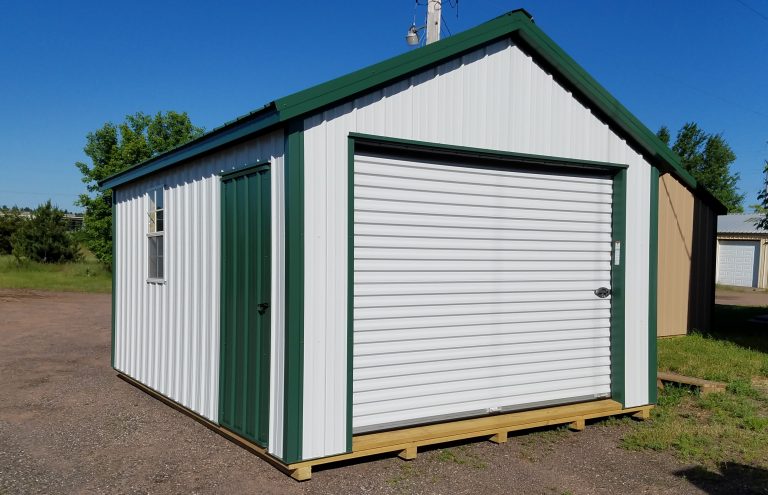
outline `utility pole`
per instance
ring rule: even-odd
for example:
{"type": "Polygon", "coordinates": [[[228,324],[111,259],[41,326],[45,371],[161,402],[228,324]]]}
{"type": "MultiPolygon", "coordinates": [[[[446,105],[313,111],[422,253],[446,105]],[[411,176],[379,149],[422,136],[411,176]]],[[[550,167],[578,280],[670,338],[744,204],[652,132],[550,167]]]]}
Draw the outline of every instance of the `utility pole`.
{"type": "Polygon", "coordinates": [[[427,12],[426,35],[426,43],[429,44],[440,40],[441,14],[441,0],[428,0],[427,12]]]}

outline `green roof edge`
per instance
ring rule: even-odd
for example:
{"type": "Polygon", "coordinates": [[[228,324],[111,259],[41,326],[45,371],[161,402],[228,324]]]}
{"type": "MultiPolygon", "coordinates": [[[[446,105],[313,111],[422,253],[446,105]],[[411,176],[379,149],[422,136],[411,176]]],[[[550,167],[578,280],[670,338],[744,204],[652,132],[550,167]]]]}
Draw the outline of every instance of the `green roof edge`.
{"type": "Polygon", "coordinates": [[[101,189],[110,189],[163,169],[243,140],[256,134],[283,125],[287,122],[346,100],[424,69],[478,48],[495,40],[515,34],[556,72],[630,138],[634,141],[657,168],[674,175],[694,191],[702,191],[701,185],[681,166],[680,158],[569,56],[550,38],[534,24],[530,15],[522,9],[510,12],[463,32],[434,43],[276,100],[259,110],[237,119],[194,140],[109,177],[99,182],[101,189]]]}

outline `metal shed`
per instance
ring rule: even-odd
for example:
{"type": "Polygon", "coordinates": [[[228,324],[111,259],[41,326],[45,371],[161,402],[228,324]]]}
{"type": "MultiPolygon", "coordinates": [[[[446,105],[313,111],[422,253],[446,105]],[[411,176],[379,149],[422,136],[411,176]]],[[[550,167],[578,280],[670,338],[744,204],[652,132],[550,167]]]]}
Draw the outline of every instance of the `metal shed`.
{"type": "Polygon", "coordinates": [[[671,174],[686,187],[697,187],[676,156],[542,32],[525,11],[514,11],[470,30],[340,78],[275,101],[200,138],[105,180],[101,186],[113,191],[115,255],[112,365],[121,375],[246,446],[298,479],[308,479],[315,464],[390,451],[411,459],[420,445],[486,435],[501,443],[510,430],[565,422],[581,429],[586,419],[625,412],[645,416],[656,399],[656,362],[658,187],[660,174],[671,174]]]}

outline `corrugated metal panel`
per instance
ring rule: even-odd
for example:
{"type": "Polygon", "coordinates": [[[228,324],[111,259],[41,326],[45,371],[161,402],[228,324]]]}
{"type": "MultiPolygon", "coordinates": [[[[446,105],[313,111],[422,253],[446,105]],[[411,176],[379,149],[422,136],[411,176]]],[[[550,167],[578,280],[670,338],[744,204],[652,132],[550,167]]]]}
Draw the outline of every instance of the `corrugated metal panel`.
{"type": "MultiPolygon", "coordinates": [[[[184,165],[117,189],[117,242],[116,334],[115,368],[214,422],[218,421],[219,354],[219,293],[220,185],[218,174],[261,161],[271,160],[276,187],[282,186],[283,138],[279,131],[196,160],[184,165]],[[166,279],[164,284],[147,283],[147,191],[156,186],[165,186],[165,225],[166,279]]],[[[270,423],[271,435],[281,439],[282,391],[282,282],[273,278],[273,351],[272,394],[275,400],[270,423]]],[[[273,243],[282,243],[282,224],[283,194],[280,188],[273,196],[273,243]]],[[[283,274],[281,255],[273,257],[273,274],[283,274]]],[[[280,444],[274,441],[272,449],[280,455],[280,444]]]]}
{"type": "Polygon", "coordinates": [[[346,406],[347,218],[347,139],[349,131],[472,147],[629,164],[628,181],[627,256],[638,264],[627,271],[626,294],[628,309],[626,316],[627,352],[638,356],[628,361],[628,366],[645,359],[644,368],[629,371],[638,378],[626,381],[630,406],[647,403],[647,365],[648,217],[649,166],[641,156],[524,52],[508,40],[503,40],[355,100],[305,119],[305,321],[304,452],[305,458],[336,454],[346,450],[346,406]],[[644,346],[632,348],[630,342],[644,346]]]}
{"type": "Polygon", "coordinates": [[[710,326],[712,305],[714,300],[716,227],[718,217],[710,206],[670,175],[666,174],[659,179],[659,239],[658,336],[684,335],[690,330],[708,330],[710,326]]]}
{"type": "Polygon", "coordinates": [[[269,307],[271,286],[271,179],[270,166],[261,166],[249,172],[222,179],[221,292],[221,386],[219,424],[263,446],[267,446],[269,434],[271,336],[270,331],[271,311],[269,307]]]}
{"type": "Polygon", "coordinates": [[[367,431],[451,415],[468,415],[489,410],[517,408],[544,401],[566,401],[610,394],[610,299],[600,299],[592,292],[600,286],[611,287],[611,217],[612,183],[611,178],[467,168],[472,163],[440,163],[397,159],[374,155],[355,155],[354,340],[353,429],[367,431]],[[495,241],[528,241],[528,248],[512,250],[489,245],[495,241]],[[523,289],[526,282],[543,276],[551,281],[537,290],[523,289]],[[584,284],[578,289],[559,287],[564,274],[584,284]],[[479,239],[487,245],[456,248],[454,240],[479,239]],[[500,206],[509,198],[526,198],[525,208],[500,206]],[[491,277],[481,291],[466,286],[491,277]],[[428,286],[441,282],[442,293],[433,295],[428,286]],[[518,283],[516,290],[508,292],[497,286],[518,283]],[[408,245],[416,238],[425,244],[416,250],[408,245]],[[376,246],[375,239],[386,239],[386,249],[376,246]],[[392,196],[387,202],[379,201],[382,191],[392,196]],[[571,358],[586,353],[588,358],[571,358]]]}
{"type": "MultiPolygon", "coordinates": [[[[695,198],[693,217],[693,235],[689,301],[688,308],[688,330],[710,331],[715,292],[716,241],[716,232],[717,216],[713,208],[700,198],[695,198]]],[[[760,260],[764,261],[762,255],[760,260]]]]}
{"type": "Polygon", "coordinates": [[[659,245],[658,284],[658,323],[657,327],[659,336],[681,335],[688,331],[688,306],[691,277],[691,262],[693,247],[694,195],[671,175],[667,174],[659,178],[659,245]]]}
{"type": "Polygon", "coordinates": [[[760,216],[753,213],[754,214],[736,214],[720,215],[717,220],[717,232],[719,233],[768,234],[767,230],[756,227],[756,222],[760,220],[760,216]]]}

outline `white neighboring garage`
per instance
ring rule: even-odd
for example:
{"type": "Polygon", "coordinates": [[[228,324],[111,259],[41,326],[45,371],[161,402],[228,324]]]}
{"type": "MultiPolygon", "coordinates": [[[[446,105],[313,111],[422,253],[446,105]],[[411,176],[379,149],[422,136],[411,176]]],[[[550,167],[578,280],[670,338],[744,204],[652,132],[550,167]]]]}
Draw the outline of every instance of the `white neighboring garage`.
{"type": "Polygon", "coordinates": [[[768,288],[768,277],[766,273],[766,245],[768,241],[768,231],[755,227],[757,217],[753,214],[722,215],[718,218],[717,245],[717,284],[759,288],[768,288]]]}

